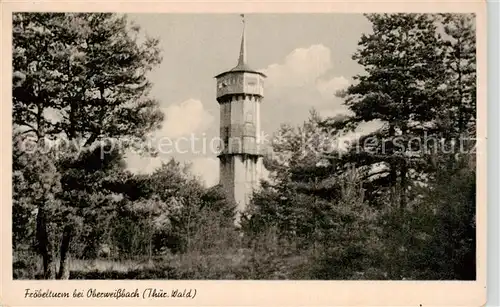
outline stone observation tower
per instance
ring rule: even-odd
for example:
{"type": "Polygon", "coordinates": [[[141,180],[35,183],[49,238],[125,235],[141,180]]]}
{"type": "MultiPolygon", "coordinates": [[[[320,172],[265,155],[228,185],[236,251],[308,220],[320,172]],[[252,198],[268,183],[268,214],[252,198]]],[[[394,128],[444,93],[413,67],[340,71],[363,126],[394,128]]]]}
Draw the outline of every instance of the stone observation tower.
{"type": "MultiPolygon", "coordinates": [[[[242,212],[248,204],[253,190],[258,187],[263,172],[262,149],[260,145],[260,105],[263,98],[263,88],[265,75],[252,69],[247,65],[244,15],[240,15],[243,19],[243,30],[239,58],[235,67],[216,76],[217,84],[216,98],[220,106],[220,135],[222,142],[219,156],[220,162],[220,182],[228,197],[237,203],[238,212],[242,212]]],[[[235,222],[239,221],[239,213],[235,222]]]]}

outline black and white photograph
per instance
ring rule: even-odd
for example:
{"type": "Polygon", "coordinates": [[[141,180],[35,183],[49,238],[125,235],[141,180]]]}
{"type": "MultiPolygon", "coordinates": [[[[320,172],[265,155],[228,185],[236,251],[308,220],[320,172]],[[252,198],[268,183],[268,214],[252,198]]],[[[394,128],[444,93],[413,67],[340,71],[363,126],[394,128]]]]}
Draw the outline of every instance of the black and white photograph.
{"type": "Polygon", "coordinates": [[[228,13],[13,12],[12,17],[12,280],[186,280],[475,281],[477,277],[477,206],[486,205],[476,201],[478,143],[477,114],[476,15],[472,13],[251,13],[228,13]]]}

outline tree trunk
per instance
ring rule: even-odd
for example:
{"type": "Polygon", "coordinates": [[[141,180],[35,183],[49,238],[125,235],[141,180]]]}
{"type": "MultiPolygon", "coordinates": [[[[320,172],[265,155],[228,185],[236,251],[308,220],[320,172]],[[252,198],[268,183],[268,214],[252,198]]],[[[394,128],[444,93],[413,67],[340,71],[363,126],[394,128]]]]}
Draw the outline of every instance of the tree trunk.
{"type": "Polygon", "coordinates": [[[69,279],[70,271],[69,263],[70,259],[70,254],[69,250],[70,244],[73,234],[73,229],[71,225],[66,225],[64,228],[63,235],[61,243],[60,252],[60,265],[58,274],[56,279],[69,279]]]}
{"type": "Polygon", "coordinates": [[[149,264],[152,264],[152,246],[153,236],[153,232],[154,231],[150,230],[148,246],[148,260],[149,264]]]}
{"type": "Polygon", "coordinates": [[[48,235],[46,214],[43,202],[38,206],[37,223],[37,231],[36,235],[37,241],[37,246],[38,250],[42,257],[43,263],[43,279],[55,279],[55,272],[53,259],[52,246],[48,235]]]}
{"type": "MultiPolygon", "coordinates": [[[[392,157],[394,154],[394,140],[396,132],[394,123],[390,123],[389,128],[388,134],[389,134],[390,141],[386,144],[387,146],[385,154],[392,157]]],[[[392,187],[395,187],[397,179],[397,167],[394,160],[391,160],[389,165],[390,171],[390,183],[392,187]]]]}
{"type": "Polygon", "coordinates": [[[407,190],[408,182],[407,178],[408,174],[408,169],[407,160],[403,159],[401,167],[401,174],[400,172],[401,179],[400,184],[401,182],[400,193],[400,207],[402,210],[406,209],[407,199],[407,190]]]}

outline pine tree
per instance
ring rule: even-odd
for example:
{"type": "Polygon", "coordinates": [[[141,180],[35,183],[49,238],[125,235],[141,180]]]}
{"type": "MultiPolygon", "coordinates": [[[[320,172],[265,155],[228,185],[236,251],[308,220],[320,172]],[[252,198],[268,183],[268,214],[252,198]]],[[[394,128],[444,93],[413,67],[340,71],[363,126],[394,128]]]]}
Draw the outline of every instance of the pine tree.
{"type": "MultiPolygon", "coordinates": [[[[147,78],[147,73],[161,62],[158,40],[150,38],[142,39],[139,27],[130,24],[125,16],[107,13],[15,13],[13,19],[13,127],[23,135],[34,135],[38,142],[45,140],[58,140],[77,148],[78,153],[104,141],[120,141],[121,150],[143,140],[147,133],[159,127],[163,117],[156,100],[149,97],[150,83],[147,78]],[[135,139],[131,142],[125,142],[131,138],[135,139]]],[[[62,226],[64,230],[60,253],[63,258],[68,256],[71,238],[71,228],[69,224],[62,226]]],[[[42,216],[38,219],[50,219],[50,216],[42,216]]],[[[46,225],[48,221],[43,220],[39,224],[46,225]]],[[[58,276],[68,276],[67,272],[58,276]]]]}
{"type": "Polygon", "coordinates": [[[444,103],[442,104],[440,125],[443,137],[448,140],[450,146],[454,146],[454,152],[458,151],[462,154],[466,154],[475,144],[476,126],[476,56],[475,19],[473,15],[469,14],[442,14],[440,20],[442,27],[442,33],[444,60],[447,78],[444,86],[446,90],[444,97],[444,103]]]}
{"type": "Polygon", "coordinates": [[[426,135],[436,134],[435,122],[440,106],[444,75],[443,54],[440,48],[440,42],[436,34],[435,16],[428,14],[370,14],[366,16],[372,24],[373,33],[361,37],[358,50],[352,58],[364,67],[365,73],[354,77],[356,82],[345,91],[346,103],[353,115],[339,123],[351,131],[361,123],[377,120],[382,122],[383,127],[359,139],[350,149],[350,153],[343,157],[343,163],[352,163],[364,171],[369,178],[371,173],[375,175],[369,180],[374,190],[380,192],[380,187],[389,187],[399,191],[401,208],[407,207],[407,191],[413,177],[420,175],[425,164],[422,160],[422,144],[412,144],[412,139],[423,140],[426,135]]]}

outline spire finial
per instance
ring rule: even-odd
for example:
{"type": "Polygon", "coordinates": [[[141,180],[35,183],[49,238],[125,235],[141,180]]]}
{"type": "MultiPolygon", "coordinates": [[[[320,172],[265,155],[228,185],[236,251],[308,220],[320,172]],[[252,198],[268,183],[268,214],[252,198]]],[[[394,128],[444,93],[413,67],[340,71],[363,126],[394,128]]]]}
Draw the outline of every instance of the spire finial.
{"type": "Polygon", "coordinates": [[[240,48],[240,52],[238,62],[238,66],[241,65],[245,65],[246,63],[246,51],[245,32],[245,18],[244,14],[240,14],[240,15],[242,19],[243,27],[241,44],[240,48]]]}

